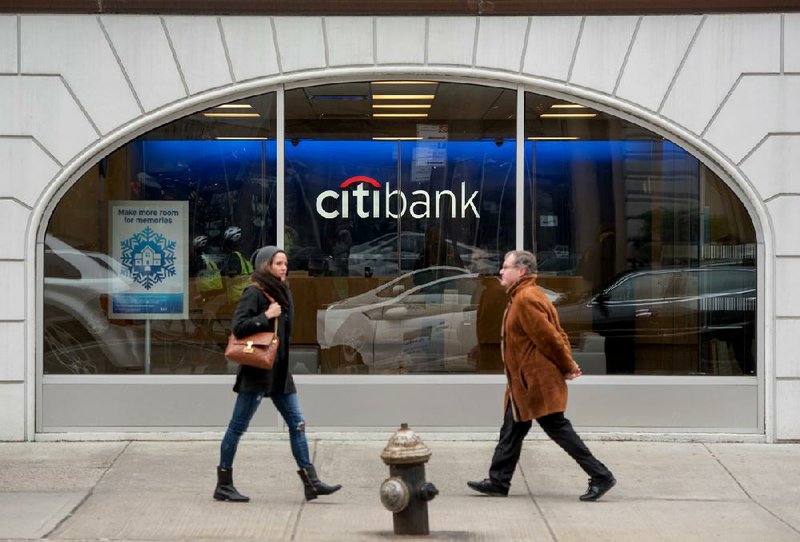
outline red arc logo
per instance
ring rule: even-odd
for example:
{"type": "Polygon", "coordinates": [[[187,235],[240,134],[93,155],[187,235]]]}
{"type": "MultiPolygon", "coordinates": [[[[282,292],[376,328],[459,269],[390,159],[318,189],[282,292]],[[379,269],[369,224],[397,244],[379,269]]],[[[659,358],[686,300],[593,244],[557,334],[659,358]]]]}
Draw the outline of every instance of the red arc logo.
{"type": "Polygon", "coordinates": [[[381,184],[376,180],[372,178],[365,176],[361,175],[359,176],[354,176],[347,179],[340,185],[341,190],[342,189],[346,188],[355,183],[364,182],[376,188],[380,188],[381,184]]]}

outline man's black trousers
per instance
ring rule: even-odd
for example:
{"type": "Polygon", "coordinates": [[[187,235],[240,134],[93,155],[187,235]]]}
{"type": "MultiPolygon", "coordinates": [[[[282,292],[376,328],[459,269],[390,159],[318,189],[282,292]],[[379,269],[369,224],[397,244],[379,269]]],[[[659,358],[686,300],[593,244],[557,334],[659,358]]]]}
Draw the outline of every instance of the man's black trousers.
{"type": "MultiPolygon", "coordinates": [[[[536,418],[537,422],[547,435],[572,457],[590,477],[594,481],[605,480],[613,476],[608,468],[593,456],[591,452],[574,430],[569,420],[563,416],[563,411],[536,418]]],[[[514,422],[510,401],[506,411],[503,424],[500,431],[499,440],[494,453],[489,473],[490,477],[504,487],[508,488],[520,456],[523,442],[532,425],[532,421],[514,422]]]]}

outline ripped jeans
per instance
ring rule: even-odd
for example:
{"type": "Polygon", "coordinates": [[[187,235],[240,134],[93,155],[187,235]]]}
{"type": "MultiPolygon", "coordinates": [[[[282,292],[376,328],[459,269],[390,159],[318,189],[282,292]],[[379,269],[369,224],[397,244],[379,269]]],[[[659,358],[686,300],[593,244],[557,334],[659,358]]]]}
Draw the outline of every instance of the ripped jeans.
{"type": "MultiPolygon", "coordinates": [[[[250,422],[259,406],[264,394],[260,392],[250,393],[239,392],[237,398],[232,416],[220,447],[220,468],[231,469],[241,436],[247,431],[250,422]]],[[[297,392],[288,394],[271,394],[269,397],[282,416],[289,430],[290,442],[292,453],[299,468],[305,468],[311,465],[308,446],[305,434],[305,422],[301,412],[297,392]]]]}

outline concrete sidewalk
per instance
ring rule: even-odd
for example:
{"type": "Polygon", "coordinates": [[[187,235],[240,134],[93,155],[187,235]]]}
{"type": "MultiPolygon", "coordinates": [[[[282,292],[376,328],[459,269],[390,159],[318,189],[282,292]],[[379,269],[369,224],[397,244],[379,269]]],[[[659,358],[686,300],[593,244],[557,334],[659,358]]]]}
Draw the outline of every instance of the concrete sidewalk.
{"type": "MultiPolygon", "coordinates": [[[[392,531],[392,515],[381,506],[377,489],[389,473],[379,456],[386,442],[311,440],[314,461],[324,481],[344,483],[341,492],[306,503],[286,440],[242,440],[235,469],[236,486],[253,500],[245,505],[212,500],[219,443],[209,441],[0,443],[0,539],[95,540],[383,540],[397,538],[392,531]]],[[[509,498],[490,498],[473,493],[464,482],[485,477],[494,442],[432,441],[420,435],[434,453],[427,467],[427,477],[441,492],[429,505],[431,535],[419,539],[450,540],[509,540],[708,541],[800,540],[800,445],[726,444],[590,441],[590,449],[615,472],[619,484],[598,503],[581,503],[577,498],[586,488],[586,477],[569,457],[548,440],[527,441],[509,498]]]]}

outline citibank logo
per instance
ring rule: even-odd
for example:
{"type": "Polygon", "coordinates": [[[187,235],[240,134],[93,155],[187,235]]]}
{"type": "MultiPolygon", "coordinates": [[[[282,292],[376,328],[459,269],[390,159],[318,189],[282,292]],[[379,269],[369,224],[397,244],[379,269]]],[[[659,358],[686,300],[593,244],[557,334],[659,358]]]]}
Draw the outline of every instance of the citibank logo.
{"type": "Polygon", "coordinates": [[[392,190],[389,182],[383,188],[379,181],[367,176],[354,176],[341,183],[339,191],[329,190],[324,191],[316,198],[316,211],[322,217],[328,219],[351,217],[351,213],[361,218],[400,218],[407,212],[414,218],[438,218],[449,210],[451,218],[465,218],[471,213],[476,219],[480,217],[474,201],[479,192],[474,191],[467,197],[466,185],[462,180],[459,191],[439,190],[432,193],[422,190],[414,190],[411,195],[414,201],[409,202],[409,198],[398,190],[392,190]]]}

